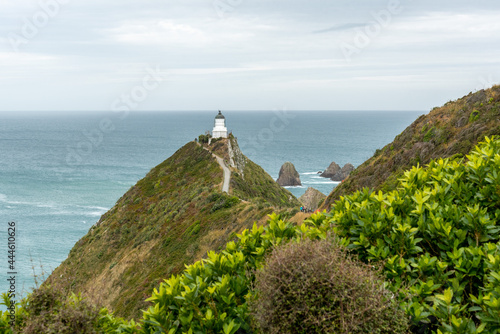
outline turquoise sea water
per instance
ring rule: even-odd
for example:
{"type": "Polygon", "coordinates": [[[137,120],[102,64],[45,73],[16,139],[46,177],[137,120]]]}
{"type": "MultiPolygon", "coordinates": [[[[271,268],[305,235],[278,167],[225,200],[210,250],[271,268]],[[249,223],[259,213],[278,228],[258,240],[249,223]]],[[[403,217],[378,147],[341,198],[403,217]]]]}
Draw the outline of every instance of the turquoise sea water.
{"type": "MultiPolygon", "coordinates": [[[[199,112],[132,113],[128,115],[104,113],[40,116],[31,116],[8,114],[0,115],[0,251],[0,264],[0,292],[7,291],[8,258],[7,253],[7,222],[16,221],[16,252],[17,292],[27,293],[34,284],[32,265],[39,274],[41,265],[46,272],[51,272],[66,258],[71,248],[106,211],[132,186],[152,168],[170,156],[183,145],[213,127],[214,111],[199,112]]],[[[349,162],[357,166],[373,155],[374,151],[390,142],[423,112],[370,111],[294,112],[273,111],[265,112],[225,112],[227,126],[238,139],[243,153],[266,170],[276,180],[279,170],[284,162],[291,161],[301,175],[303,186],[289,189],[297,198],[311,185],[327,195],[337,184],[318,176],[316,172],[326,169],[333,160],[342,166],[349,162]]]]}

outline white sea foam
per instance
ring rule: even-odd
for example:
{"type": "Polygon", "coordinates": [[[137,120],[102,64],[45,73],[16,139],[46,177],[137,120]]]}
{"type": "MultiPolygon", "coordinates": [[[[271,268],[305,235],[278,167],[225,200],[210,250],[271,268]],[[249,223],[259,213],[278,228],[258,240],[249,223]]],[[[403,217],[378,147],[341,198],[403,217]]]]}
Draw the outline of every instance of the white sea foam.
{"type": "Polygon", "coordinates": [[[107,211],[95,211],[93,212],[89,212],[85,213],[86,216],[99,217],[100,217],[107,211]]]}
{"type": "Polygon", "coordinates": [[[28,202],[18,201],[13,201],[8,199],[7,195],[4,194],[0,194],[0,202],[7,203],[5,204],[18,205],[36,205],[37,203],[28,202]]]}
{"type": "Polygon", "coordinates": [[[37,207],[42,208],[50,208],[52,209],[56,207],[54,204],[36,204],[37,207]]]}
{"type": "Polygon", "coordinates": [[[106,212],[110,209],[106,207],[96,206],[85,206],[77,205],[77,207],[87,209],[93,209],[106,212]]]}
{"type": "Polygon", "coordinates": [[[96,206],[82,206],[78,205],[74,206],[67,205],[62,207],[57,211],[50,213],[55,215],[72,216],[98,217],[100,217],[109,210],[108,208],[96,206]]]}
{"type": "Polygon", "coordinates": [[[300,173],[302,175],[314,175],[318,174],[318,171],[314,172],[310,172],[300,173]]]}

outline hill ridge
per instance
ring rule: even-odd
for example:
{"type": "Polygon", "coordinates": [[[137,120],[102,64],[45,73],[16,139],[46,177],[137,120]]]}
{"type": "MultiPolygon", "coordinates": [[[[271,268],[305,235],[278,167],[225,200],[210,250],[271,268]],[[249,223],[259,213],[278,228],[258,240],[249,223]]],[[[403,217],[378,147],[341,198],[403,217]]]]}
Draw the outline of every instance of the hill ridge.
{"type": "Polygon", "coordinates": [[[141,310],[147,308],[146,298],[159,283],[173,274],[179,273],[189,264],[206,256],[208,250],[219,250],[237,233],[257,222],[263,225],[269,213],[278,212],[291,217],[300,205],[297,199],[288,191],[280,187],[264,170],[242,154],[237,158],[239,150],[236,138],[229,138],[203,147],[194,142],[189,142],[156,167],[121,197],[113,207],[75,244],[68,257],[49,277],[48,284],[59,284],[77,293],[81,292],[91,300],[107,307],[119,316],[130,318],[140,316],[141,310]],[[236,167],[227,167],[230,175],[228,192],[222,192],[220,184],[224,185],[223,171],[216,156],[223,160],[223,165],[229,160],[228,141],[232,143],[234,165],[242,168],[242,172],[236,167]]]}

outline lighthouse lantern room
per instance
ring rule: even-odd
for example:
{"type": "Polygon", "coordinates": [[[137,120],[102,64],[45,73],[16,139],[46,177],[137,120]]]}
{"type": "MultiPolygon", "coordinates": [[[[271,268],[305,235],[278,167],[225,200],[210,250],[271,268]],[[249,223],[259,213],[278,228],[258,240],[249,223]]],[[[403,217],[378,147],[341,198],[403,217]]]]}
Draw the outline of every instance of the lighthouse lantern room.
{"type": "Polygon", "coordinates": [[[215,123],[212,134],[212,138],[226,138],[228,137],[228,133],[226,125],[226,121],[220,110],[218,114],[215,118],[215,123]]]}

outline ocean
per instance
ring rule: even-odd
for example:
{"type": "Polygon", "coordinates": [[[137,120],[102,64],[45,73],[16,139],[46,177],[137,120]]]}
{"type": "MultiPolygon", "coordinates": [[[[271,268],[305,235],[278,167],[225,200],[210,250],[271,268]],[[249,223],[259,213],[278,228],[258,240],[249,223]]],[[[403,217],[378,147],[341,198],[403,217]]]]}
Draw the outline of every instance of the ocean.
{"type": "MultiPolygon", "coordinates": [[[[127,114],[101,113],[63,113],[46,115],[0,114],[0,248],[4,257],[0,259],[0,293],[9,290],[8,272],[16,272],[16,295],[28,293],[35,284],[34,275],[50,274],[67,256],[71,248],[89,229],[120,197],[152,168],[169,157],[187,142],[212,129],[216,111],[190,112],[139,112],[127,114]],[[8,262],[8,222],[16,222],[14,268],[8,262]]],[[[326,169],[333,160],[341,166],[347,163],[357,166],[372,156],[376,149],[383,147],[417,118],[424,111],[274,111],[224,111],[228,128],[237,138],[243,153],[266,170],[276,180],[281,166],[286,161],[292,162],[301,176],[303,186],[288,188],[298,198],[309,187],[314,187],[327,195],[338,183],[319,177],[317,172],[326,169]]]]}

